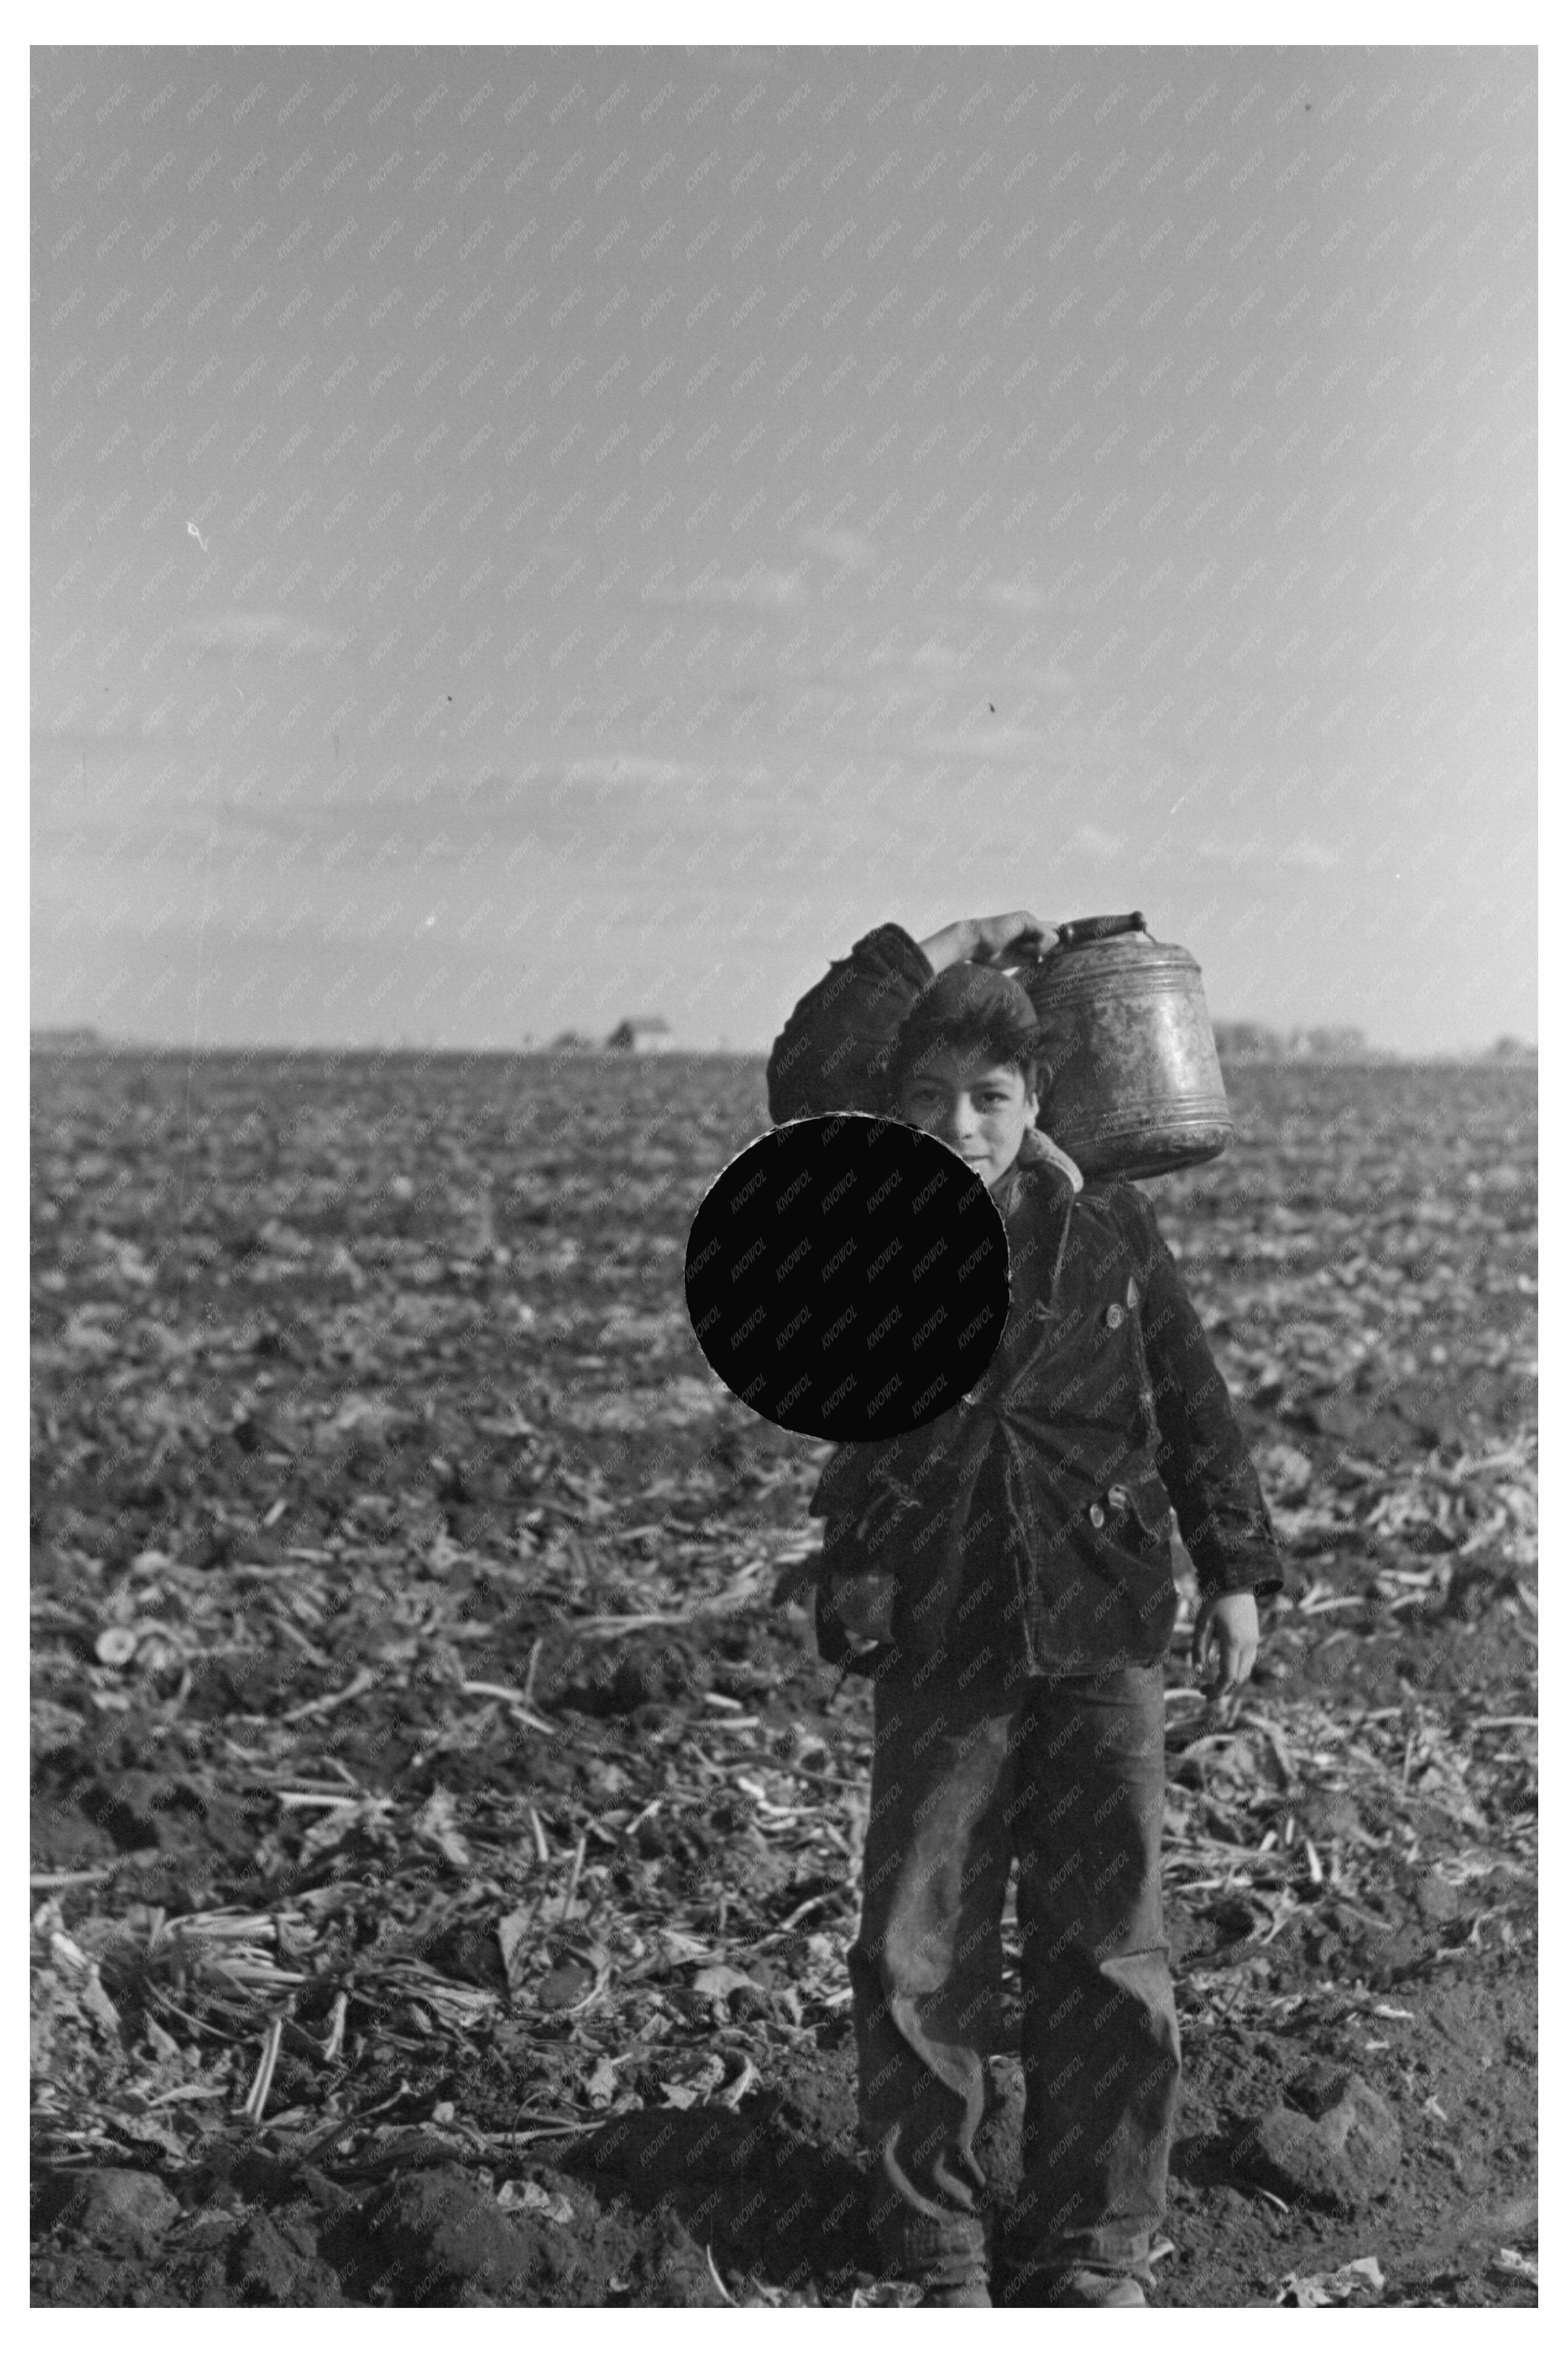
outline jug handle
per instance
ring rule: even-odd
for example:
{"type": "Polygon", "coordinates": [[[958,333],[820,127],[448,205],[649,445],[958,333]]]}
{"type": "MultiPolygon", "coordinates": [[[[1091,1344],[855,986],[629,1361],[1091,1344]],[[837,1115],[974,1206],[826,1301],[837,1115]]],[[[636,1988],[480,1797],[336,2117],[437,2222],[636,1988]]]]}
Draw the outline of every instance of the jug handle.
{"type": "Polygon", "coordinates": [[[1127,914],[1085,918],[1067,923],[1058,928],[1056,946],[1048,954],[1053,956],[1061,950],[1147,929],[1142,912],[1135,911],[1127,914]]]}

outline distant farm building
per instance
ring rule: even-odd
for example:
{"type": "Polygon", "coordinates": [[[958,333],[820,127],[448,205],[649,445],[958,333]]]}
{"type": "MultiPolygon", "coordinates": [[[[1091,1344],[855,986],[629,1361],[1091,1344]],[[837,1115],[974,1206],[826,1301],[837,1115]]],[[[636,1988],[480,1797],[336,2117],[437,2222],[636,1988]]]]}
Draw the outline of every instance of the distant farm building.
{"type": "Polygon", "coordinates": [[[662,1017],[628,1017],[623,1019],[606,1039],[607,1047],[641,1053],[665,1051],[672,1049],[674,1041],[668,1024],[662,1017]]]}
{"type": "Polygon", "coordinates": [[[102,1040],[97,1029],[89,1027],[33,1029],[30,1034],[30,1050],[35,1052],[67,1054],[96,1052],[102,1050],[102,1040]]]}

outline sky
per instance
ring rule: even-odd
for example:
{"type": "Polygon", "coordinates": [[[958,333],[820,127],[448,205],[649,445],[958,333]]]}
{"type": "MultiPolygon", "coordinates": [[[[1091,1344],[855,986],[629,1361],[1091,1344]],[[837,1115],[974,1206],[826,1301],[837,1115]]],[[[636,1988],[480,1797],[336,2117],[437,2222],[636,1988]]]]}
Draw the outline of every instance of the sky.
{"type": "Polygon", "coordinates": [[[1531,48],[275,48],[32,51],[32,1019],[165,1045],[513,1047],[658,1013],[682,1046],[765,1051],[797,997],[878,923],[926,936],[956,918],[1024,908],[1048,922],[1135,908],[1198,958],[1215,1018],[1360,1026],[1375,1045],[1416,1054],[1535,1037],[1537,57],[1531,48]]]}

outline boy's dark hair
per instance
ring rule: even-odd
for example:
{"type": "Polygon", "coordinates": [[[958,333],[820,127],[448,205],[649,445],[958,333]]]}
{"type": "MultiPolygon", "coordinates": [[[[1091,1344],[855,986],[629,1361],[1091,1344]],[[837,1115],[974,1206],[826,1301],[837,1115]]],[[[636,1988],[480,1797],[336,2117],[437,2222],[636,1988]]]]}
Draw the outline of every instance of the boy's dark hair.
{"type": "Polygon", "coordinates": [[[937,1055],[950,1049],[983,1056],[989,1064],[1017,1070],[1026,1088],[1046,1098],[1054,1075],[1042,1058],[1043,1039],[1034,1003],[1018,981],[994,968],[965,961],[945,968],[921,990],[888,1048],[882,1063],[889,1104],[895,1116],[904,1086],[937,1055]]]}
{"type": "Polygon", "coordinates": [[[1054,1077],[1037,1042],[1031,1043],[1005,1033],[1000,1037],[976,1024],[956,1023],[940,1028],[928,1028],[908,1038],[901,1036],[892,1048],[887,1062],[885,1082],[889,1103],[896,1106],[909,1080],[921,1071],[933,1057],[950,1049],[984,1056],[989,1064],[1018,1071],[1026,1091],[1037,1092],[1043,1108],[1054,1077]]]}

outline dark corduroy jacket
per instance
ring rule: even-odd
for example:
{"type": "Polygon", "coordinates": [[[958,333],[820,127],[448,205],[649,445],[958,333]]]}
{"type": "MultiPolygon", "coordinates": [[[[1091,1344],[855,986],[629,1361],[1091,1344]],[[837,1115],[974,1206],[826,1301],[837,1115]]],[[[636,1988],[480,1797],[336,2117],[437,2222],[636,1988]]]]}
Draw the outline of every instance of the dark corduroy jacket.
{"type": "MultiPolygon", "coordinates": [[[[1033,1672],[1080,1672],[1158,1659],[1167,1648],[1177,1609],[1170,1532],[1171,1505],[1205,1593],[1277,1591],[1283,1580],[1273,1527],[1226,1383],[1147,1199],[1125,1181],[1087,1182],[1046,1137],[1031,1131],[1016,1163],[992,1192],[1008,1231],[1012,1300],[1003,1340],[982,1381],[944,1417],[896,1440],[836,1449],[809,1506],[828,1523],[828,1556],[889,1567],[896,1577],[892,1641],[903,1658],[1020,1646],[1033,1672]]],[[[795,1008],[768,1062],[769,1109],[775,1122],[850,1109],[888,1112],[879,1071],[901,1020],[932,968],[910,935],[889,924],[868,935],[795,1008]]]]}

